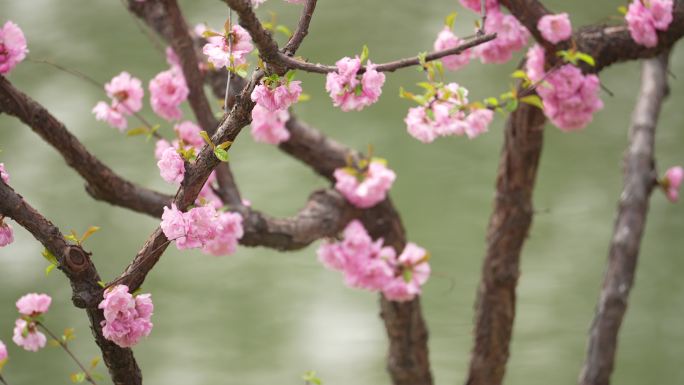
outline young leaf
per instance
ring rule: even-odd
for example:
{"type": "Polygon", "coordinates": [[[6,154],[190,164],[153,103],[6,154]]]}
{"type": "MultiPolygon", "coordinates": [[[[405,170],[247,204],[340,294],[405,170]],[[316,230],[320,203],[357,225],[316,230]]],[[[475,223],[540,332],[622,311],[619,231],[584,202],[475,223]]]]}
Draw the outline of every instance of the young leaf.
{"type": "Polygon", "coordinates": [[[369,50],[367,46],[368,45],[364,45],[362,51],[360,59],[361,63],[362,63],[368,59],[369,55],[369,50]]]}
{"type": "Polygon", "coordinates": [[[79,373],[72,373],[70,376],[70,380],[74,383],[76,384],[84,382],[86,378],[85,373],[81,372],[77,372],[79,373]]]}
{"type": "Polygon", "coordinates": [[[90,365],[91,369],[92,369],[96,368],[100,361],[100,359],[99,357],[95,357],[90,361],[90,365]]]}
{"type": "Polygon", "coordinates": [[[528,79],[527,73],[525,71],[519,70],[515,70],[511,75],[512,78],[521,79],[528,79]]]}
{"type": "Polygon", "coordinates": [[[217,148],[224,149],[224,150],[230,148],[233,142],[231,141],[227,141],[218,145],[217,148]]]}
{"type": "Polygon", "coordinates": [[[577,52],[575,57],[579,60],[583,61],[589,65],[593,67],[596,65],[595,60],[591,55],[581,52],[577,52]]]}
{"type": "Polygon", "coordinates": [[[45,275],[48,276],[52,270],[58,266],[55,264],[49,264],[45,269],[45,275]]]}
{"type": "Polygon", "coordinates": [[[211,139],[206,131],[202,130],[201,132],[200,130],[200,135],[204,140],[207,144],[208,144],[213,148],[215,148],[215,146],[211,140],[211,139]]]}
{"type": "Polygon", "coordinates": [[[57,259],[49,250],[45,248],[42,252],[41,255],[49,262],[53,265],[57,265],[59,264],[57,259]]]}
{"type": "Polygon", "coordinates": [[[457,17],[457,13],[455,12],[451,12],[445,19],[445,25],[449,27],[449,29],[453,29],[456,17],[457,17]]]}
{"type": "Polygon", "coordinates": [[[507,101],[505,107],[508,112],[512,112],[516,110],[518,107],[519,103],[517,99],[511,99],[507,101]]]}
{"type": "Polygon", "coordinates": [[[130,137],[135,136],[146,134],[149,132],[148,128],[144,126],[140,126],[142,127],[137,127],[126,131],[126,135],[130,137]]]}
{"type": "Polygon", "coordinates": [[[524,97],[520,98],[520,102],[521,102],[532,105],[539,108],[539,109],[543,110],[543,103],[539,96],[535,95],[529,95],[524,97]]]}
{"type": "Polygon", "coordinates": [[[619,6],[617,9],[619,14],[624,15],[626,15],[628,11],[626,6],[619,6]]]}
{"type": "Polygon", "coordinates": [[[285,75],[286,80],[288,84],[294,79],[296,72],[295,70],[289,70],[285,75]]]}
{"type": "Polygon", "coordinates": [[[404,269],[402,273],[403,278],[406,283],[410,283],[412,281],[413,275],[412,270],[408,269],[404,269]]]}
{"type": "Polygon", "coordinates": [[[214,150],[214,154],[220,161],[224,162],[228,162],[229,160],[229,156],[228,152],[224,149],[217,147],[215,147],[214,150]]]}
{"type": "Polygon", "coordinates": [[[275,29],[276,31],[281,33],[287,37],[289,37],[288,38],[292,36],[292,33],[289,28],[283,25],[277,25],[275,29]]]}
{"type": "Polygon", "coordinates": [[[85,242],[91,235],[100,230],[100,227],[96,226],[90,226],[83,235],[80,240],[80,242],[81,244],[85,242]]]}

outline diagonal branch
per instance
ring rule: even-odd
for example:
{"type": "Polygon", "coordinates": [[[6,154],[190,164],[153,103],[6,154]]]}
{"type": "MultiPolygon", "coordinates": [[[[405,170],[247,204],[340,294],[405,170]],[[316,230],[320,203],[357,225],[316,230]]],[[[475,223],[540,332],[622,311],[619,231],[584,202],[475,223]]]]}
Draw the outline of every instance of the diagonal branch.
{"type": "Polygon", "coordinates": [[[161,215],[163,206],[169,203],[171,197],[145,188],[124,179],[118,175],[93,155],[67,130],[65,126],[52,115],[41,105],[22,92],[17,89],[4,77],[0,75],[0,113],[5,113],[16,117],[27,125],[60,153],[68,165],[74,169],[87,182],[86,190],[93,198],[99,200],[157,217],[161,215]]]}
{"type": "Polygon", "coordinates": [[[9,186],[0,180],[0,214],[11,218],[27,230],[53,254],[58,258],[59,268],[69,278],[72,288],[72,300],[75,306],[85,309],[91,324],[91,329],[94,337],[103,354],[103,359],[108,368],[113,381],[115,385],[142,385],[142,375],[131,350],[127,348],[122,348],[103,337],[101,323],[104,319],[103,312],[96,307],[102,297],[102,289],[99,285],[100,277],[88,253],[78,245],[68,244],[59,229],[30,205],[9,186]]]}
{"type": "Polygon", "coordinates": [[[667,75],[669,53],[663,53],[658,57],[643,62],[641,89],[634,111],[629,134],[629,146],[624,156],[624,187],[620,197],[603,285],[590,333],[586,358],[579,380],[579,385],[608,385],[613,369],[617,345],[618,332],[627,309],[628,297],[634,281],[641,240],[644,232],[649,206],[649,198],[657,182],[654,154],[655,132],[662,104],[668,92],[667,75]]]}
{"type": "Polygon", "coordinates": [[[292,36],[282,51],[288,55],[294,55],[304,39],[308,34],[309,26],[318,0],[307,0],[302,12],[297,28],[292,36]]]}

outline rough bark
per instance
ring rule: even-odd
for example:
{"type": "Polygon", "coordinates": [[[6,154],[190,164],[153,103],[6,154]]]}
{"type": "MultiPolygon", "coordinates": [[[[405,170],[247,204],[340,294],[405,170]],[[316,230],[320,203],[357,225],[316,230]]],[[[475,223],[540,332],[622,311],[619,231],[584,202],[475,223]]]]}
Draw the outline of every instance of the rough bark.
{"type": "Polygon", "coordinates": [[[594,319],[591,327],[586,359],[578,381],[580,385],[608,385],[613,369],[617,347],[618,333],[627,309],[629,294],[633,285],[641,243],[646,223],[651,192],[657,185],[654,154],[655,132],[662,104],[668,92],[667,78],[668,54],[665,53],[656,58],[647,60],[643,64],[641,88],[633,114],[632,122],[629,132],[629,145],[624,156],[624,187],[619,200],[613,234],[609,250],[608,263],[594,319]]]}

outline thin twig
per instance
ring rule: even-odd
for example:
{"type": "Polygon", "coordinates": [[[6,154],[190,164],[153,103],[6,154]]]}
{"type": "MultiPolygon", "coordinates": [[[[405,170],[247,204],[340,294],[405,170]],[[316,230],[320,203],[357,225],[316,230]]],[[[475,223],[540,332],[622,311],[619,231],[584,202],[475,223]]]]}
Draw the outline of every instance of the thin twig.
{"type": "MultiPolygon", "coordinates": [[[[228,74],[226,83],[226,87],[224,101],[224,112],[228,113],[229,109],[229,103],[231,82],[233,78],[233,71],[228,69],[228,74]]],[[[232,45],[233,37],[232,33],[233,19],[233,14],[232,9],[229,8],[229,25],[232,31],[226,31],[228,34],[227,38],[228,40],[228,48],[229,56],[232,68],[233,64],[232,45]]]]}
{"type": "Polygon", "coordinates": [[[76,363],[86,376],[86,380],[94,385],[98,385],[97,384],[94,379],[90,373],[72,352],[69,348],[67,344],[54,334],[46,325],[39,321],[35,321],[36,325],[40,327],[49,334],[51,338],[56,341],[59,345],[72,359],[76,363]]]}
{"type": "Polygon", "coordinates": [[[5,385],[9,385],[8,383],[0,373],[0,383],[1,383],[5,385]]]}

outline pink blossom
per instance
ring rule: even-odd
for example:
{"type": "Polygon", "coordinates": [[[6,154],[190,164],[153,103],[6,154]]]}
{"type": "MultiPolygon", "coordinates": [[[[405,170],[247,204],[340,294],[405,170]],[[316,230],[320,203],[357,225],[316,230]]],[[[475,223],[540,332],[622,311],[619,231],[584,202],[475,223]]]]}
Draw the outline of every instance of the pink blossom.
{"type": "Polygon", "coordinates": [[[10,175],[8,173],[5,168],[4,163],[0,163],[0,178],[5,184],[9,184],[10,179],[10,175]]]}
{"type": "Polygon", "coordinates": [[[580,69],[570,64],[567,64],[549,74],[543,84],[536,89],[542,99],[545,113],[552,123],[564,131],[572,131],[584,128],[593,118],[595,112],[603,108],[603,103],[599,96],[599,79],[595,74],[583,75],[580,69]]]}
{"type": "Polygon", "coordinates": [[[306,2],[306,0],[284,0],[290,3],[297,4],[305,4],[306,2]]]}
{"type": "MultiPolygon", "coordinates": [[[[208,61],[212,63],[217,68],[222,68],[231,66],[231,58],[229,50],[228,40],[226,36],[209,36],[203,48],[203,53],[208,57],[208,61]]],[[[250,35],[245,29],[238,25],[234,25],[231,29],[232,43],[231,47],[232,51],[233,65],[237,66],[246,63],[247,56],[253,49],[252,41],[250,35]]]]}
{"type": "Polygon", "coordinates": [[[408,243],[397,260],[401,273],[394,278],[383,290],[383,294],[390,300],[395,301],[406,301],[411,300],[421,293],[421,288],[428,280],[431,270],[429,264],[427,263],[428,255],[424,249],[412,243],[408,243]]]}
{"type": "Polygon", "coordinates": [[[11,21],[7,21],[1,29],[0,27],[0,74],[7,74],[19,63],[24,60],[28,52],[26,39],[21,29],[16,24],[11,21]]]}
{"type": "Polygon", "coordinates": [[[381,161],[373,160],[368,166],[367,170],[358,171],[358,170],[351,171],[350,168],[339,168],[334,171],[334,176],[336,180],[335,188],[342,193],[348,201],[357,207],[362,208],[368,208],[373,206],[385,199],[390,188],[396,178],[396,174],[381,161]],[[364,178],[359,181],[359,177],[364,178]]]}
{"type": "Polygon", "coordinates": [[[105,291],[103,301],[100,302],[98,308],[103,310],[105,320],[101,322],[103,336],[107,339],[124,348],[131,347],[137,344],[141,338],[146,337],[150,334],[153,326],[151,319],[154,307],[151,298],[151,294],[142,294],[135,297],[129,293],[129,288],[125,285],[117,285],[105,291]]]}
{"type": "Polygon", "coordinates": [[[542,80],[545,74],[545,51],[541,45],[536,44],[527,51],[526,57],[526,72],[529,79],[534,83],[538,82],[542,80]]]}
{"type": "Polygon", "coordinates": [[[182,239],[184,240],[188,232],[189,226],[182,212],[178,210],[176,205],[172,204],[171,208],[165,207],[162,216],[162,221],[160,226],[167,239],[172,241],[182,239]]]}
{"type": "Polygon", "coordinates": [[[179,123],[174,126],[174,130],[180,139],[186,144],[190,145],[194,147],[201,147],[205,144],[204,140],[200,134],[201,128],[193,122],[189,121],[184,121],[179,123]]]}
{"type": "Polygon", "coordinates": [[[287,110],[281,110],[273,112],[257,104],[252,110],[251,135],[255,141],[277,145],[278,144],[287,141],[290,137],[290,133],[285,127],[286,122],[288,121],[290,116],[287,110]]]}
{"type": "MultiPolygon", "coordinates": [[[[446,25],[443,30],[439,33],[434,45],[434,51],[440,51],[450,49],[457,47],[463,43],[463,41],[454,35],[451,29],[446,25]]],[[[471,54],[471,50],[466,50],[460,54],[447,56],[441,59],[445,67],[450,70],[455,71],[463,67],[469,63],[471,54]]]]}
{"type": "Polygon", "coordinates": [[[375,65],[368,61],[366,67],[366,71],[359,80],[357,74],[361,66],[360,58],[357,56],[353,59],[345,57],[336,62],[337,72],[328,73],[326,80],[326,89],[333,100],[334,106],[339,107],[344,111],[359,110],[376,102],[381,94],[385,79],[385,75],[377,71],[375,65]]]}
{"type": "Polygon", "coordinates": [[[124,115],[131,115],[141,110],[144,93],[140,80],[132,76],[127,72],[124,71],[112,79],[105,86],[106,95],[112,99],[111,108],[124,115]]]}
{"type": "Polygon", "coordinates": [[[161,159],[163,154],[165,150],[172,147],[170,143],[167,140],[163,139],[159,139],[155,144],[155,150],[154,154],[156,159],[159,160],[161,159]]]}
{"type": "Polygon", "coordinates": [[[202,250],[204,253],[216,256],[229,255],[235,253],[239,239],[241,239],[244,233],[242,224],[243,218],[239,213],[225,212],[218,215],[218,226],[220,227],[215,237],[206,242],[202,250]]]}
{"type": "Polygon", "coordinates": [[[157,164],[160,171],[160,174],[165,181],[169,183],[180,183],[183,181],[185,170],[185,165],[183,159],[175,148],[171,147],[165,150],[157,164]]]}
{"type": "Polygon", "coordinates": [[[273,88],[262,83],[256,86],[251,95],[251,100],[255,102],[259,105],[273,112],[286,109],[291,105],[297,102],[302,91],[301,82],[299,81],[292,81],[288,83],[284,82],[280,83],[277,87],[273,88]]]}
{"type": "Polygon", "coordinates": [[[104,121],[113,127],[119,129],[120,132],[124,132],[127,127],[127,120],[125,116],[121,113],[103,101],[99,101],[96,105],[92,110],[95,115],[96,120],[100,121],[104,121]]]}
{"type": "Polygon", "coordinates": [[[4,247],[10,244],[14,241],[13,230],[11,226],[7,223],[0,221],[0,247],[4,247]]]}
{"type": "Polygon", "coordinates": [[[193,208],[184,213],[183,215],[188,226],[188,230],[185,239],[182,238],[175,241],[178,249],[201,248],[216,237],[220,229],[220,224],[218,221],[218,214],[213,206],[202,206],[193,208]]]}
{"type": "Polygon", "coordinates": [[[572,35],[572,28],[568,13],[559,13],[561,14],[550,15],[546,15],[540,18],[537,26],[543,38],[549,42],[554,44],[567,39],[572,35]]]}
{"type": "Polygon", "coordinates": [[[4,343],[0,340],[0,370],[1,370],[3,365],[4,365],[8,358],[8,354],[7,349],[4,343]]]}
{"type": "Polygon", "coordinates": [[[181,103],[187,99],[189,91],[182,73],[177,69],[171,69],[158,74],[149,82],[150,99],[151,105],[154,112],[161,117],[167,120],[179,120],[182,116],[182,112],[179,107],[181,103]]]}
{"type": "Polygon", "coordinates": [[[492,110],[486,109],[476,109],[469,114],[466,118],[465,133],[468,137],[468,138],[472,139],[488,131],[488,125],[492,122],[494,114],[492,110]]]}
{"type": "Polygon", "coordinates": [[[672,167],[667,170],[663,179],[661,183],[666,193],[668,199],[672,202],[677,202],[679,198],[679,191],[681,187],[684,177],[684,168],[677,166],[676,167],[672,167]]]}
{"type": "Polygon", "coordinates": [[[37,325],[33,322],[28,322],[25,320],[20,318],[15,321],[15,327],[13,331],[13,342],[28,351],[36,352],[41,348],[45,347],[47,340],[46,336],[41,332],[37,330],[37,325]]]}
{"type": "Polygon", "coordinates": [[[529,37],[529,33],[525,27],[512,15],[504,14],[498,11],[488,13],[485,25],[485,29],[487,33],[497,33],[496,39],[478,46],[474,48],[475,55],[480,57],[482,63],[493,63],[500,64],[509,61],[512,57],[512,53],[523,48],[527,43],[529,37]]]}
{"type": "Polygon", "coordinates": [[[168,46],[165,51],[166,60],[170,67],[180,69],[181,67],[181,63],[179,58],[175,52],[172,47],[168,46]]]}
{"type": "MultiPolygon", "coordinates": [[[[481,0],[460,0],[460,3],[465,7],[470,9],[480,14],[481,10],[481,0]]],[[[487,0],[485,4],[486,9],[488,13],[488,15],[490,11],[499,11],[499,5],[497,0],[487,0]]]]}
{"type": "Polygon", "coordinates": [[[672,11],[673,11],[673,0],[651,0],[647,1],[637,0],[633,0],[629,7],[625,17],[628,25],[631,37],[639,44],[648,47],[655,47],[658,42],[657,31],[666,31],[673,19],[672,11]]]}
{"type": "Polygon", "coordinates": [[[41,294],[31,293],[23,296],[17,300],[16,305],[19,313],[26,316],[34,317],[47,312],[49,309],[51,302],[51,297],[46,294],[41,294]]]}

